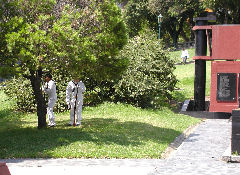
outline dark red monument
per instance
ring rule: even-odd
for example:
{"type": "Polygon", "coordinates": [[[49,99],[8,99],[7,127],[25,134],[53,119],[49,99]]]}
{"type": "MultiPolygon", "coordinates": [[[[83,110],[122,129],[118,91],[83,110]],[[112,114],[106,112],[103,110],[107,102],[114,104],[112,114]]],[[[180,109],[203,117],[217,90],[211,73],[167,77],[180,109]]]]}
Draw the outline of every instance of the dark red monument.
{"type": "MultiPolygon", "coordinates": [[[[196,26],[192,29],[196,31],[201,31],[205,33],[205,44],[207,47],[210,55],[204,55],[200,56],[196,54],[197,55],[192,58],[196,61],[211,61],[211,86],[210,103],[209,112],[224,112],[231,113],[233,109],[239,108],[239,95],[238,91],[239,87],[240,63],[240,25],[206,25],[204,26],[196,26]]],[[[199,72],[196,72],[196,65],[195,67],[195,78],[199,79],[199,72]]],[[[195,91],[197,91],[197,89],[200,85],[197,84],[195,91]]],[[[206,67],[199,68],[206,71],[206,67]]],[[[207,75],[204,71],[204,77],[207,75]]],[[[205,88],[205,84],[202,89],[205,88]]],[[[205,79],[201,81],[206,81],[205,79]]],[[[204,97],[205,99],[205,92],[204,97]]]]}
{"type": "Polygon", "coordinates": [[[214,20],[214,16],[208,15],[210,16],[204,17],[195,18],[196,26],[192,29],[195,31],[196,41],[196,46],[195,55],[193,59],[195,59],[195,69],[194,92],[194,111],[205,111],[205,95],[206,73],[206,61],[211,61],[211,88],[209,112],[224,113],[232,113],[232,129],[231,148],[231,152],[240,155],[240,93],[240,79],[239,81],[240,73],[240,25],[208,25],[208,20],[214,20]],[[206,54],[208,49],[208,55],[206,54]]]}

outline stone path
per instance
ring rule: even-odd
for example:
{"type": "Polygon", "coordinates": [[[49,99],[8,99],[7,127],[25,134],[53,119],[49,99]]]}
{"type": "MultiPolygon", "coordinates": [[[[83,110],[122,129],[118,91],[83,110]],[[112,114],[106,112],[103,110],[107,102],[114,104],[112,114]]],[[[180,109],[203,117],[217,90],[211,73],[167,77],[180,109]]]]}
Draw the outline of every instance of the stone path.
{"type": "Polygon", "coordinates": [[[171,155],[162,165],[157,167],[156,171],[151,174],[164,174],[184,175],[218,175],[235,175],[240,174],[240,164],[236,163],[227,163],[221,160],[223,155],[226,150],[230,145],[231,141],[231,123],[229,120],[216,119],[212,120],[208,120],[199,125],[196,129],[181,145],[176,152],[171,155]]]}

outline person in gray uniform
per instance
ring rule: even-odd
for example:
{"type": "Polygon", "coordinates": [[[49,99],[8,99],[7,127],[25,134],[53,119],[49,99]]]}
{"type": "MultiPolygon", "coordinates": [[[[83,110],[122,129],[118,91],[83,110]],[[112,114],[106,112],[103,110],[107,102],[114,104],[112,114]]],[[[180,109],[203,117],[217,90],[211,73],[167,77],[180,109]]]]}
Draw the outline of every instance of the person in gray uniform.
{"type": "Polygon", "coordinates": [[[69,125],[74,126],[76,126],[81,125],[81,121],[82,117],[81,117],[83,101],[83,93],[84,93],[86,88],[85,87],[84,83],[78,78],[75,78],[75,79],[69,82],[66,89],[66,102],[68,106],[68,109],[70,109],[70,121],[69,125]]]}
{"type": "Polygon", "coordinates": [[[48,125],[50,127],[55,127],[56,125],[55,121],[55,117],[53,111],[54,106],[57,100],[56,85],[56,84],[52,79],[52,75],[50,74],[46,74],[45,79],[45,83],[42,88],[44,92],[48,95],[48,99],[47,114],[49,122],[48,125]]]}

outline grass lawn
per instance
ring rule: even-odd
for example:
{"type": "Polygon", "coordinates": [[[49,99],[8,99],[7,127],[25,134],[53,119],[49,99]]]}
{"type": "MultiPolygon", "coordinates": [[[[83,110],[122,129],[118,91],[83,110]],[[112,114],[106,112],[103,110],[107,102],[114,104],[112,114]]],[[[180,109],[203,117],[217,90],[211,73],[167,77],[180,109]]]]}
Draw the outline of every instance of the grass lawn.
{"type": "MultiPolygon", "coordinates": [[[[182,50],[177,50],[179,51],[174,51],[169,53],[171,58],[175,59],[177,63],[181,63],[182,61],[181,54],[182,50]]],[[[189,59],[188,57],[187,62],[192,61],[192,58],[195,54],[195,48],[190,48],[192,49],[187,49],[189,54],[189,59]]]]}
{"type": "MultiPolygon", "coordinates": [[[[174,72],[174,73],[179,81],[177,84],[178,90],[174,92],[174,96],[180,101],[184,101],[185,99],[189,99],[193,98],[194,94],[194,86],[195,68],[195,64],[193,63],[189,64],[184,64],[186,65],[180,64],[181,65],[176,65],[176,69],[174,72]]],[[[211,72],[211,63],[212,62],[208,61],[206,63],[206,96],[210,96],[210,92],[211,72]]],[[[177,51],[175,52],[171,52],[170,55],[172,57],[178,59],[176,62],[181,62],[181,59],[176,57],[181,53],[181,51],[177,51]]],[[[189,49],[189,53],[190,57],[188,60],[188,61],[192,61],[192,56],[194,56],[194,49],[189,49]]]]}
{"type": "MultiPolygon", "coordinates": [[[[199,122],[201,120],[187,116],[175,113],[170,109],[166,107],[158,110],[146,109],[137,108],[130,105],[109,103],[105,103],[95,107],[84,107],[82,117],[83,115],[82,127],[69,127],[65,125],[69,122],[69,113],[64,113],[56,114],[56,121],[57,125],[55,128],[37,129],[37,118],[36,114],[26,114],[13,111],[14,102],[8,99],[6,95],[0,90],[0,158],[161,158],[161,155],[172,141],[183,132],[186,128],[199,122]]],[[[178,89],[173,94],[178,101],[183,101],[187,99],[193,98],[194,84],[194,63],[183,65],[176,65],[176,69],[174,73],[179,81],[177,85],[178,89]]],[[[210,62],[207,62],[207,74],[206,95],[210,95],[210,62]]],[[[176,59],[176,62],[181,62],[180,55],[182,51],[170,52],[171,57],[176,59]]],[[[189,49],[190,58],[187,60],[191,62],[194,54],[194,49],[189,49]]]]}
{"type": "Polygon", "coordinates": [[[186,128],[199,122],[199,119],[192,118],[188,116],[177,114],[166,108],[159,110],[142,109],[123,104],[105,103],[95,107],[86,107],[83,111],[83,127],[70,127],[66,126],[69,120],[69,113],[56,114],[56,121],[57,125],[55,128],[37,129],[37,118],[36,114],[23,114],[12,111],[13,102],[7,99],[6,95],[0,90],[0,158],[160,158],[161,154],[174,139],[183,132],[186,128]]]}

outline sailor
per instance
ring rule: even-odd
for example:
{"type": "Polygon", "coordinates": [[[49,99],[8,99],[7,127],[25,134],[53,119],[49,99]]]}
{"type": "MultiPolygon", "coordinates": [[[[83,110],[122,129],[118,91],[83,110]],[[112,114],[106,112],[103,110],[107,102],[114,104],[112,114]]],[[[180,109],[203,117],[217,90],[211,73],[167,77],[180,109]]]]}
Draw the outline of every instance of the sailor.
{"type": "Polygon", "coordinates": [[[186,64],[186,61],[188,57],[189,59],[189,54],[187,50],[184,48],[182,48],[181,58],[183,59],[183,63],[186,64]]]}
{"type": "Polygon", "coordinates": [[[66,102],[68,106],[68,109],[70,109],[70,121],[69,125],[71,126],[75,126],[81,125],[81,121],[82,117],[81,116],[83,101],[83,93],[84,93],[86,88],[85,87],[84,83],[78,78],[74,78],[74,80],[69,82],[66,89],[66,102]],[[76,123],[75,121],[76,119],[76,123]]]}
{"type": "Polygon", "coordinates": [[[56,125],[55,121],[55,117],[53,111],[54,106],[57,100],[56,88],[56,84],[55,83],[52,79],[52,75],[50,74],[46,74],[45,77],[45,83],[43,87],[43,91],[48,95],[48,100],[47,113],[49,122],[48,125],[50,127],[55,127],[56,125]]]}

